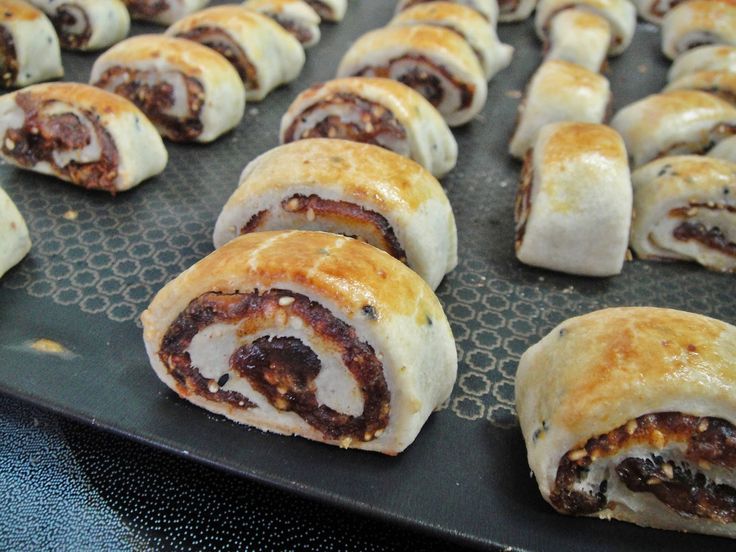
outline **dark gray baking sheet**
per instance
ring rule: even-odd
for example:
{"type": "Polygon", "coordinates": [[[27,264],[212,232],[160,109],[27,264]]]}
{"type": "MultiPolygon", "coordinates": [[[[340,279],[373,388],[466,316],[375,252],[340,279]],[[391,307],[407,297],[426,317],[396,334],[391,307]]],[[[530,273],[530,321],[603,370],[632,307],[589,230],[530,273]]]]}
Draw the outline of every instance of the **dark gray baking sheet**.
{"type": "MultiPolygon", "coordinates": [[[[540,46],[528,23],[500,27],[500,36],[517,48],[512,66],[492,80],[488,103],[479,119],[455,132],[460,145],[459,165],[443,182],[455,210],[460,238],[460,265],[437,290],[453,326],[460,355],[459,379],[448,407],[431,418],[413,446],[397,458],[343,450],[298,439],[265,434],[213,416],[181,400],[160,383],[147,364],[137,317],[162,284],[211,250],[211,232],[219,210],[235,186],[243,165],[277,143],[278,120],[294,96],[308,85],[331,77],[342,53],[358,35],[389,20],[393,0],[352,0],[344,23],[323,28],[322,44],[309,51],[306,68],[298,81],[274,93],[260,104],[248,104],[246,117],[236,130],[209,146],[168,145],[171,160],[164,174],[118,197],[81,190],[52,179],[0,166],[0,182],[26,215],[35,245],[29,256],[0,281],[0,391],[143,442],[272,485],[469,544],[541,550],[652,550],[733,549],[733,541],[638,528],[628,524],[561,517],[542,501],[527,467],[524,447],[513,409],[513,377],[520,354],[562,319],[606,306],[649,304],[684,309],[735,322],[734,278],[685,264],[628,263],[621,276],[602,280],[577,278],[521,266],[513,255],[513,202],[519,166],[505,154],[520,92],[540,60],[540,46]],[[65,356],[42,355],[27,347],[37,337],[58,341],[72,353],[65,356]]],[[[640,25],[634,44],[622,57],[612,60],[610,74],[617,108],[661,88],[667,66],[658,49],[659,34],[655,27],[640,25]]],[[[68,80],[86,80],[95,55],[64,54],[68,80]]],[[[153,29],[136,24],[135,32],[153,29]]]]}

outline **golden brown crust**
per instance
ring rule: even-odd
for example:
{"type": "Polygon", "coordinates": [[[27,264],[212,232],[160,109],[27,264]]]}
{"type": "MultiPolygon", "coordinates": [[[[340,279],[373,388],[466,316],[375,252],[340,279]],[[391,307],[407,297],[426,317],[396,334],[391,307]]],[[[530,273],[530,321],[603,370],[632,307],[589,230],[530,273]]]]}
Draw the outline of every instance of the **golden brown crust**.
{"type": "Polygon", "coordinates": [[[282,27],[269,18],[240,5],[223,5],[205,9],[191,14],[174,24],[179,31],[190,29],[201,26],[210,26],[214,25],[226,28],[235,25],[249,29],[256,28],[262,26],[268,26],[269,30],[280,34],[284,33],[288,34],[282,27]]]}
{"type": "Polygon", "coordinates": [[[168,286],[160,292],[144,315],[144,319],[155,319],[164,314],[177,297],[192,298],[208,291],[231,293],[235,291],[248,292],[240,288],[244,282],[253,282],[265,289],[286,283],[292,283],[314,291],[318,296],[327,298],[350,317],[357,315],[365,305],[381,305],[390,309],[392,315],[412,315],[420,312],[423,324],[425,314],[431,317],[444,315],[430,288],[417,274],[387,253],[357,240],[323,232],[275,231],[246,234],[234,239],[197,263],[178,278],[175,286],[168,286]]]}
{"type": "Polygon", "coordinates": [[[401,12],[416,16],[421,16],[424,20],[433,21],[440,23],[447,18],[456,18],[477,20],[487,26],[489,21],[476,10],[468,6],[451,2],[443,1],[432,2],[417,4],[401,12]]]}
{"type": "Polygon", "coordinates": [[[548,141],[544,149],[544,155],[540,165],[544,167],[555,165],[561,165],[568,161],[579,159],[582,152],[588,155],[600,155],[609,159],[615,159],[626,160],[626,150],[620,135],[608,126],[585,123],[567,123],[562,128],[565,132],[556,132],[554,140],[548,141]]]}
{"type": "Polygon", "coordinates": [[[190,76],[197,76],[203,73],[202,67],[210,67],[214,66],[230,68],[230,64],[225,58],[213,50],[196,42],[164,35],[140,35],[122,41],[102,55],[107,63],[134,64],[142,61],[160,59],[182,69],[190,76]]]}
{"type": "Polygon", "coordinates": [[[124,98],[93,86],[79,83],[63,82],[37,84],[27,87],[15,93],[31,94],[40,101],[58,101],[63,102],[98,113],[104,116],[113,116],[125,113],[132,113],[143,116],[136,106],[124,98]]]}
{"type": "Polygon", "coordinates": [[[12,20],[21,20],[32,21],[44,16],[44,14],[39,10],[23,1],[17,0],[0,0],[0,22],[12,20]]]}
{"type": "Polygon", "coordinates": [[[416,210],[420,205],[432,198],[444,201],[444,192],[428,171],[412,160],[377,146],[336,139],[310,139],[296,141],[265,153],[260,164],[257,160],[255,165],[246,177],[249,181],[247,189],[241,186],[235,193],[237,198],[239,190],[245,197],[261,191],[293,186],[294,179],[288,175],[298,174],[300,181],[306,185],[313,183],[327,185],[338,182],[342,191],[348,196],[358,199],[362,198],[384,208],[416,210]]]}

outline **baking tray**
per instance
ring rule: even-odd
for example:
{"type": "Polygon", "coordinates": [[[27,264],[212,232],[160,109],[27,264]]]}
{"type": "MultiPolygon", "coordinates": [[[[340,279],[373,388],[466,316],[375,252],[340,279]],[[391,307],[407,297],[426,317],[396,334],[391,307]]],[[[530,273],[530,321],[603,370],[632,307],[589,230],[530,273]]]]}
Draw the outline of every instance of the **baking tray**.
{"type": "MultiPolygon", "coordinates": [[[[219,210],[236,185],[243,165],[276,144],[279,118],[296,94],[308,85],[331,77],[345,48],[361,34],[390,20],[394,0],[352,0],[344,23],[323,27],[322,43],[308,52],[308,62],[299,80],[273,93],[263,103],[248,105],[240,127],[209,146],[168,144],[171,159],[164,174],[118,197],[81,190],[50,178],[0,166],[0,181],[27,218],[35,246],[27,258],[0,281],[0,391],[76,419],[264,483],[471,545],[542,550],[652,550],[733,549],[730,540],[644,529],[627,524],[560,516],[543,502],[530,475],[513,405],[514,373],[521,353],[558,323],[571,316],[615,305],[657,305],[693,311],[733,322],[736,315],[733,278],[687,264],[628,262],[621,276],[608,279],[577,278],[522,266],[513,254],[513,202],[520,165],[506,154],[520,93],[542,57],[530,22],[499,27],[501,39],[517,47],[513,65],[492,80],[487,106],[477,120],[455,132],[461,149],[458,166],[443,181],[458,221],[460,263],[437,290],[453,327],[460,358],[459,379],[447,408],[432,416],[414,444],[401,456],[393,458],[264,433],[229,422],[182,401],[157,380],[146,359],[138,317],[156,291],[172,277],[212,250],[211,232],[219,210]],[[40,337],[58,342],[70,352],[61,356],[39,353],[28,345],[40,337]]],[[[659,32],[654,26],[640,24],[632,47],[609,65],[615,109],[662,88],[667,63],[659,52],[659,32]]],[[[64,53],[67,80],[87,81],[94,55],[64,53]]],[[[135,33],[159,30],[136,23],[135,33]]]]}

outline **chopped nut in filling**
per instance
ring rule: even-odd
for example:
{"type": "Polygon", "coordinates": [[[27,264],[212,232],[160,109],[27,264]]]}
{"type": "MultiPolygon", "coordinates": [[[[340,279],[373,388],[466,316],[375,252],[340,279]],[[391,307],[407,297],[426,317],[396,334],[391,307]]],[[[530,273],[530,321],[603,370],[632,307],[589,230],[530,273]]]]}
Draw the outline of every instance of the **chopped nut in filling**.
{"type": "Polygon", "coordinates": [[[49,16],[50,19],[57,32],[61,46],[74,49],[83,47],[88,43],[92,33],[92,29],[87,14],[83,8],[71,2],[59,6],[55,12],[49,16]]]}
{"type": "Polygon", "coordinates": [[[669,216],[683,221],[676,226],[673,231],[673,238],[685,242],[694,240],[706,247],[717,250],[724,254],[736,257],[736,243],[727,234],[728,228],[723,229],[716,225],[707,225],[706,220],[710,214],[718,215],[728,213],[733,219],[730,228],[736,224],[736,208],[730,205],[720,204],[713,202],[707,203],[692,202],[686,207],[671,210],[669,216]]]}
{"type": "Polygon", "coordinates": [[[610,497],[612,487],[623,485],[632,493],[650,493],[670,510],[684,517],[696,517],[719,523],[733,523],[736,518],[736,427],[721,418],[693,416],[675,412],[666,412],[641,416],[606,434],[589,439],[584,445],[569,451],[560,460],[555,483],[550,499],[555,508],[570,514],[592,514],[608,507],[615,508],[615,498],[610,497]]]}
{"type": "Polygon", "coordinates": [[[0,27],[0,68],[1,82],[3,87],[8,88],[14,84],[18,73],[18,63],[14,40],[12,34],[4,27],[0,27]]]}
{"type": "Polygon", "coordinates": [[[296,194],[281,201],[280,212],[265,210],[256,213],[240,230],[241,234],[257,231],[293,228],[296,222],[300,229],[312,229],[332,232],[360,239],[387,252],[406,264],[406,254],[398,240],[389,222],[380,214],[350,202],[324,199],[315,194],[308,195],[296,194]]]}
{"type": "Polygon", "coordinates": [[[233,389],[233,380],[243,379],[276,410],[295,413],[330,439],[369,441],[379,437],[389,422],[390,394],[383,372],[383,366],[372,347],[359,339],[354,328],[334,316],[329,310],[301,294],[274,289],[262,292],[224,294],[217,292],[206,293],[191,302],[172,324],[163,338],[158,355],[176,382],[179,393],[183,395],[196,394],[209,400],[228,404],[234,408],[258,408],[254,397],[249,398],[233,389]],[[331,408],[320,396],[319,382],[320,374],[328,369],[315,350],[294,334],[293,328],[308,328],[312,345],[335,351],[342,365],[355,383],[355,388],[362,398],[362,413],[331,408]],[[203,373],[205,367],[194,366],[189,349],[199,333],[217,324],[235,325],[238,337],[228,361],[227,373],[206,377],[203,373]]]}
{"type": "Polygon", "coordinates": [[[381,105],[347,93],[339,93],[330,96],[309,107],[298,116],[286,131],[284,137],[285,143],[308,138],[336,138],[377,145],[408,157],[410,152],[406,131],[390,111],[381,105]]]}
{"type": "Polygon", "coordinates": [[[94,85],[127,98],[137,105],[152,121],[161,134],[174,141],[190,141],[196,139],[204,128],[200,116],[204,104],[205,95],[203,85],[196,79],[175,71],[140,70],[120,66],[107,69],[94,85]]]}
{"type": "Polygon", "coordinates": [[[19,92],[15,101],[24,113],[24,122],[20,128],[7,128],[2,139],[2,154],[14,159],[20,166],[32,168],[43,161],[53,167],[53,172],[83,187],[115,192],[118,176],[119,154],[112,139],[95,114],[86,110],[77,109],[60,102],[49,100],[40,101],[28,92],[19,92]]]}

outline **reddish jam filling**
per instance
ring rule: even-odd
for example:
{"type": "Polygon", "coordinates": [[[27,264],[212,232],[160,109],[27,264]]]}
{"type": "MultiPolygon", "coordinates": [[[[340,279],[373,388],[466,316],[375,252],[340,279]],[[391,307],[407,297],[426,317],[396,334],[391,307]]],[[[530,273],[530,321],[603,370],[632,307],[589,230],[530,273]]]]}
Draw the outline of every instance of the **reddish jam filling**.
{"type": "Polygon", "coordinates": [[[57,32],[61,46],[73,49],[83,47],[87,44],[92,34],[92,29],[87,15],[84,9],[72,3],[67,4],[61,4],[57,9],[55,13],[49,16],[50,19],[57,32]],[[71,33],[67,29],[77,26],[79,21],[83,22],[83,31],[78,33],[71,33]]]}
{"type": "Polygon", "coordinates": [[[195,335],[208,326],[218,323],[236,324],[245,321],[256,323],[280,312],[300,318],[317,335],[339,354],[345,366],[357,383],[364,400],[363,413],[359,416],[346,415],[319,403],[316,396],[316,379],[321,369],[321,362],[313,350],[296,337],[262,337],[235,350],[230,359],[230,370],[244,378],[278,410],[294,412],[330,439],[350,438],[367,442],[378,436],[389,423],[390,395],[383,373],[383,367],[371,346],[359,340],[354,328],[333,316],[330,311],[303,295],[282,290],[270,290],[265,292],[223,294],[216,292],[207,293],[193,300],[171,325],[163,339],[158,355],[177,383],[180,394],[188,395],[193,393],[214,401],[227,403],[242,408],[257,408],[254,404],[238,392],[222,390],[216,380],[208,380],[193,366],[187,349],[195,335]]]}
{"type": "Polygon", "coordinates": [[[4,88],[9,88],[14,84],[17,76],[18,68],[17,56],[13,37],[6,27],[0,27],[0,72],[1,78],[0,82],[4,88]]]}
{"type": "Polygon", "coordinates": [[[531,208],[531,198],[533,175],[533,157],[532,150],[529,150],[525,156],[521,177],[515,200],[515,204],[514,215],[516,227],[515,232],[515,247],[517,251],[521,247],[524,238],[526,225],[531,208]]]}
{"type": "MultiPolygon", "coordinates": [[[[377,212],[365,209],[359,205],[350,202],[324,199],[315,194],[308,196],[296,194],[280,202],[282,209],[286,212],[304,214],[318,218],[324,218],[336,221],[344,220],[346,224],[356,224],[369,227],[369,234],[380,236],[381,248],[402,262],[406,263],[406,254],[387,219],[377,212]]],[[[258,212],[242,227],[240,233],[243,234],[256,231],[260,225],[266,222],[268,210],[258,212]]],[[[351,235],[349,237],[361,237],[351,235]]]]}
{"type": "Polygon", "coordinates": [[[338,93],[308,108],[290,125],[285,134],[285,143],[307,138],[337,138],[383,146],[379,139],[381,135],[387,135],[400,140],[406,138],[406,132],[391,112],[382,106],[351,94],[345,93],[338,93]],[[296,131],[300,124],[312,114],[336,104],[345,104],[359,113],[360,124],[353,122],[345,123],[336,115],[327,116],[314,126],[303,131],[297,136],[296,131]]]}
{"type": "Polygon", "coordinates": [[[101,152],[99,160],[85,163],[72,161],[61,167],[55,162],[53,154],[81,149],[90,144],[92,138],[88,128],[75,113],[65,113],[49,115],[43,113],[44,107],[55,102],[51,101],[39,101],[29,92],[19,92],[16,97],[16,103],[24,111],[25,119],[22,127],[7,130],[3,139],[2,148],[3,154],[14,159],[23,167],[31,168],[40,162],[47,162],[53,167],[55,172],[67,178],[76,184],[91,189],[99,189],[115,192],[119,157],[117,149],[106,129],[101,124],[96,114],[82,109],[83,116],[92,124],[101,152]]]}
{"type": "Polygon", "coordinates": [[[187,116],[182,118],[169,115],[165,112],[175,105],[174,89],[173,85],[164,81],[160,81],[150,84],[146,77],[151,72],[116,66],[106,70],[94,85],[127,98],[137,105],[149,118],[163,135],[174,141],[190,141],[195,139],[201,134],[203,127],[200,116],[204,103],[204,88],[198,80],[192,77],[182,75],[185,82],[189,112],[187,116]]]}
{"type": "Polygon", "coordinates": [[[474,86],[456,79],[446,68],[421,55],[407,55],[390,60],[386,66],[367,67],[358,72],[355,76],[372,76],[386,78],[390,78],[391,66],[396,63],[408,60],[423,67],[418,66],[401,75],[398,80],[421,94],[435,107],[439,106],[444,99],[445,93],[440,75],[460,91],[461,96],[460,109],[465,109],[471,105],[475,91],[474,86]],[[427,71],[424,67],[430,67],[432,72],[427,71]]]}
{"type": "Polygon", "coordinates": [[[197,27],[186,32],[178,33],[177,37],[195,41],[215,50],[222,55],[234,66],[245,85],[247,90],[255,90],[259,88],[258,75],[255,67],[241,47],[224,31],[215,27],[204,26],[197,27]]]}
{"type": "Polygon", "coordinates": [[[124,0],[125,3],[132,17],[141,18],[152,18],[159,15],[169,9],[169,5],[168,0],[124,0]]]}
{"type": "Polygon", "coordinates": [[[642,416],[604,435],[590,439],[578,450],[571,451],[564,455],[559,465],[554,488],[549,499],[557,508],[568,513],[583,515],[597,512],[607,507],[607,481],[601,481],[597,492],[586,492],[574,487],[576,483],[584,478],[592,463],[600,459],[616,455],[624,448],[653,443],[654,452],[647,458],[633,457],[625,458],[615,466],[617,477],[633,492],[648,492],[682,516],[702,518],[721,523],[736,522],[736,489],[728,485],[718,484],[709,480],[699,467],[714,465],[731,469],[736,468],[736,428],[727,421],[717,418],[692,416],[674,412],[666,412],[642,416]],[[683,443],[686,447],[684,454],[685,463],[667,461],[655,452],[669,442],[683,443]]]}

